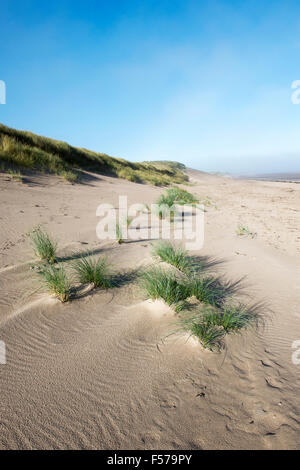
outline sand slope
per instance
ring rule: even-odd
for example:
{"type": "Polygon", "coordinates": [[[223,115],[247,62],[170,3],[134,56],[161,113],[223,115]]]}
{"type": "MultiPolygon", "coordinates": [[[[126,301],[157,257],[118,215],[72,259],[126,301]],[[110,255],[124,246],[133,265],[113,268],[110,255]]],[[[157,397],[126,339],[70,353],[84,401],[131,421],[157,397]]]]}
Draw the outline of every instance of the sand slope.
{"type": "Polygon", "coordinates": [[[246,275],[245,290],[251,300],[265,300],[270,308],[266,312],[267,322],[264,330],[227,337],[227,349],[219,354],[208,352],[179,332],[172,312],[162,303],[145,301],[134,285],[129,284],[107,292],[100,291],[86,292],[80,299],[63,305],[43,292],[35,292],[32,250],[24,234],[36,224],[41,222],[58,238],[61,256],[88,249],[95,253],[106,254],[119,271],[150,263],[150,240],[132,242],[119,246],[110,241],[100,242],[96,236],[96,208],[102,201],[117,204],[119,194],[127,194],[130,202],[152,203],[162,189],[107,177],[92,177],[87,184],[73,186],[54,177],[32,177],[23,185],[0,175],[1,197],[0,264],[0,339],[7,345],[7,365],[0,365],[0,447],[18,449],[155,449],[203,449],[299,449],[300,419],[300,366],[292,363],[292,342],[300,339],[299,284],[300,220],[300,185],[293,183],[278,183],[235,180],[189,171],[194,186],[189,189],[204,199],[208,197],[213,201],[205,214],[205,246],[197,255],[221,259],[223,263],[214,268],[235,280],[246,275]],[[235,230],[238,223],[246,224],[258,235],[254,239],[236,237],[235,230]]]}

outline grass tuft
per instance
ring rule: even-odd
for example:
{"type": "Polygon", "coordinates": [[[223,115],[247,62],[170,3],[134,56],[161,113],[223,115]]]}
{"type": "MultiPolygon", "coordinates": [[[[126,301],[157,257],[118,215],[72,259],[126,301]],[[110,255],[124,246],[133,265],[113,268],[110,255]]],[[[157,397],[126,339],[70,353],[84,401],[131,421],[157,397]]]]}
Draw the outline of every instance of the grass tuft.
{"type": "Polygon", "coordinates": [[[7,172],[13,180],[19,182],[23,182],[23,178],[20,172],[21,171],[16,171],[9,169],[7,172]]]}
{"type": "Polygon", "coordinates": [[[197,277],[195,276],[191,279],[190,284],[191,296],[195,296],[198,300],[204,303],[212,305],[212,306],[221,307],[227,299],[231,297],[235,293],[239,286],[241,281],[231,282],[225,282],[218,277],[211,276],[201,277],[197,277]]]}
{"type": "Polygon", "coordinates": [[[84,284],[92,284],[96,287],[108,288],[113,287],[109,272],[109,267],[107,262],[105,258],[101,258],[95,259],[88,255],[81,258],[73,262],[72,266],[75,273],[79,281],[84,284]]]}
{"type": "Polygon", "coordinates": [[[157,204],[160,206],[165,206],[169,208],[170,209],[172,208],[175,202],[175,200],[174,196],[167,193],[168,194],[161,194],[157,200],[156,203],[157,204]]]}
{"type": "Polygon", "coordinates": [[[130,216],[129,217],[128,215],[124,217],[123,221],[127,228],[129,228],[131,224],[134,219],[134,217],[130,216]]]}
{"type": "Polygon", "coordinates": [[[121,224],[117,223],[116,222],[115,231],[116,235],[116,239],[118,243],[118,244],[122,244],[124,240],[123,239],[123,233],[121,224]]]}
{"type": "Polygon", "coordinates": [[[250,326],[257,326],[260,320],[260,316],[256,307],[252,307],[248,308],[240,304],[235,306],[231,305],[225,306],[219,316],[219,324],[223,327],[226,332],[234,331],[235,332],[243,328],[247,328],[250,326]]]}
{"type": "Polygon", "coordinates": [[[194,320],[188,323],[188,329],[192,335],[198,338],[203,347],[212,350],[221,349],[223,345],[222,341],[224,337],[225,333],[224,329],[217,326],[206,321],[203,317],[202,319],[194,320]]]}
{"type": "Polygon", "coordinates": [[[167,241],[159,241],[153,248],[153,254],[159,257],[162,261],[167,262],[183,272],[187,272],[191,267],[191,261],[188,255],[186,250],[181,247],[176,247],[171,243],[167,241]]]}
{"type": "Polygon", "coordinates": [[[49,265],[44,267],[40,272],[40,274],[43,278],[43,283],[50,293],[54,294],[61,302],[66,302],[69,300],[70,296],[71,283],[66,274],[64,267],[59,265],[58,267],[50,266],[49,265]]]}
{"type": "Polygon", "coordinates": [[[174,198],[171,196],[163,194],[162,193],[158,199],[157,199],[155,204],[153,208],[153,213],[155,213],[159,218],[160,219],[165,219],[167,218],[171,220],[169,221],[173,221],[177,211],[174,201],[174,198]]]}
{"type": "Polygon", "coordinates": [[[261,320],[259,312],[261,305],[254,305],[251,307],[247,307],[241,304],[236,305],[229,305],[225,306],[221,309],[214,309],[196,312],[193,317],[187,319],[183,318],[183,323],[186,329],[191,332],[192,335],[198,337],[203,346],[210,349],[219,348],[222,346],[222,339],[227,333],[234,332],[236,333],[251,326],[258,326],[261,320]]]}
{"type": "Polygon", "coordinates": [[[156,215],[160,220],[165,219],[169,219],[171,223],[173,221],[176,213],[176,209],[173,205],[173,207],[169,207],[168,205],[164,204],[162,205],[154,204],[152,208],[152,213],[156,215]]]}
{"type": "Polygon", "coordinates": [[[174,188],[167,189],[167,197],[175,203],[182,205],[187,204],[195,204],[199,203],[199,199],[194,195],[186,190],[182,189],[178,187],[172,187],[174,188]]]}
{"type": "Polygon", "coordinates": [[[29,234],[36,256],[40,257],[41,260],[46,261],[50,263],[55,263],[55,258],[57,243],[51,239],[48,233],[44,231],[39,227],[38,228],[33,229],[31,233],[29,234]]]}
{"type": "Polygon", "coordinates": [[[177,212],[177,206],[187,204],[194,205],[199,202],[198,198],[194,195],[185,190],[178,187],[172,187],[174,188],[167,189],[166,193],[160,195],[156,202],[155,212],[160,219],[166,218],[170,218],[171,222],[173,220],[177,212]]]}
{"type": "Polygon", "coordinates": [[[189,287],[186,281],[178,279],[174,273],[168,272],[160,268],[153,268],[153,269],[143,272],[141,284],[148,297],[153,300],[161,298],[170,306],[175,305],[189,297],[189,287]]]}
{"type": "Polygon", "coordinates": [[[60,174],[64,179],[72,184],[78,183],[80,181],[80,177],[79,174],[74,172],[70,170],[66,171],[62,171],[60,174]]]}
{"type": "Polygon", "coordinates": [[[239,224],[236,230],[236,234],[241,237],[246,236],[253,238],[255,238],[257,235],[257,233],[250,231],[249,227],[248,226],[244,226],[240,224],[239,224]]]}

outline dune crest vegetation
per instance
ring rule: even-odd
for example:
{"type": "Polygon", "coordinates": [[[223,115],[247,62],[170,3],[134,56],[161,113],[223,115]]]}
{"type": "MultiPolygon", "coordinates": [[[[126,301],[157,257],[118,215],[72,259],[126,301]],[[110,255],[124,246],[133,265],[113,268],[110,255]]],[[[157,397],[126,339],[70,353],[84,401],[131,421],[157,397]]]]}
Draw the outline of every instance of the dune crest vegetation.
{"type": "Polygon", "coordinates": [[[80,182],[80,170],[86,170],[126,179],[133,182],[142,183],[150,183],[157,186],[166,186],[172,184],[179,184],[188,181],[188,177],[182,170],[186,167],[182,164],[176,164],[172,162],[149,162],[135,163],[119,158],[112,157],[103,153],[99,153],[82,148],[78,148],[70,145],[65,142],[43,137],[30,132],[17,130],[0,124],[0,164],[3,171],[10,169],[37,170],[62,176],[66,180],[72,183],[80,182]]]}

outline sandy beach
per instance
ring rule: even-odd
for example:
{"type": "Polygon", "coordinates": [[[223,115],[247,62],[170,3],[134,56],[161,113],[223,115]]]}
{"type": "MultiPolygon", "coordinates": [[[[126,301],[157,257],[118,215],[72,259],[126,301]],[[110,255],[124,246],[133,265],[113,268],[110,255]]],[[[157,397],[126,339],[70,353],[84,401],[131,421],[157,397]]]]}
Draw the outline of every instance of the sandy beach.
{"type": "Polygon", "coordinates": [[[118,288],[83,292],[79,298],[64,304],[37,287],[33,266],[36,261],[26,233],[40,223],[58,240],[58,254],[63,260],[85,250],[108,258],[119,273],[151,264],[151,240],[128,241],[120,246],[113,241],[100,241],[96,235],[96,208],[101,203],[118,204],[118,195],[127,195],[130,203],[152,203],[163,192],[163,188],[90,173],[83,184],[71,184],[56,176],[38,175],[27,176],[21,184],[1,172],[0,231],[0,340],[5,342],[7,363],[0,365],[0,449],[300,449],[300,366],[292,362],[293,342],[300,339],[299,283],[300,279],[300,185],[296,183],[245,180],[207,174],[194,170],[187,170],[191,185],[182,186],[206,201],[204,248],[192,254],[218,261],[211,269],[231,280],[243,279],[244,290],[239,294],[255,302],[265,302],[265,326],[259,330],[227,335],[226,348],[219,353],[206,350],[178,330],[176,317],[171,309],[160,301],[149,302],[134,282],[128,282],[118,288]],[[237,236],[238,224],[248,227],[255,236],[237,236]]]}

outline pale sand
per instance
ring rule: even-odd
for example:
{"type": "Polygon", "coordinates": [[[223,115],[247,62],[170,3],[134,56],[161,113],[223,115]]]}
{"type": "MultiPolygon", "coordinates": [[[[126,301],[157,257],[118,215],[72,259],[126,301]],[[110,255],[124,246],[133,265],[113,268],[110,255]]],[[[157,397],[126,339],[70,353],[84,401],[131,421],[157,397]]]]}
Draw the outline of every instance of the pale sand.
{"type": "Polygon", "coordinates": [[[110,241],[102,242],[96,238],[96,208],[102,201],[117,204],[119,194],[127,194],[130,202],[153,202],[162,189],[102,176],[91,178],[88,184],[73,186],[55,177],[34,177],[24,184],[8,180],[4,174],[0,175],[1,198],[0,267],[0,339],[7,345],[7,365],[0,365],[0,446],[4,449],[218,449],[300,449],[300,366],[292,363],[292,342],[300,339],[299,281],[300,223],[300,184],[234,180],[190,170],[189,174],[195,185],[187,189],[203,197],[210,197],[218,208],[210,206],[205,214],[205,246],[197,255],[224,259],[223,263],[214,268],[233,280],[246,275],[245,286],[251,300],[265,300],[273,313],[265,312],[268,321],[264,330],[227,336],[226,350],[219,354],[203,350],[199,344],[178,331],[172,312],[163,303],[144,300],[136,286],[131,284],[109,291],[93,291],[65,305],[41,292],[35,292],[34,272],[29,269],[35,258],[24,234],[39,222],[58,238],[60,255],[88,249],[110,257],[118,270],[151,263],[150,241],[139,241],[119,246],[110,241]],[[256,238],[238,238],[235,233],[238,222],[258,233],[256,238]]]}

